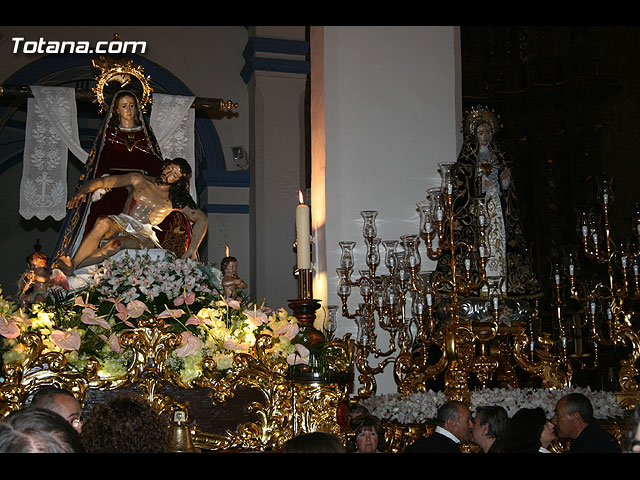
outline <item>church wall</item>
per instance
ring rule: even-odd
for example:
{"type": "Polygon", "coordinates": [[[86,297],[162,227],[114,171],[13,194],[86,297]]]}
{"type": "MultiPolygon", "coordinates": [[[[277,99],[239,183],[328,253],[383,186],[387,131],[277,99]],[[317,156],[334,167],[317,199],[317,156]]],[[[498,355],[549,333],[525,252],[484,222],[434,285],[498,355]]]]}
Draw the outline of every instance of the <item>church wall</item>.
{"type": "MultiPolygon", "coordinates": [[[[313,151],[322,158],[311,158],[314,165],[324,163],[325,183],[317,188],[324,188],[326,223],[317,227],[320,252],[326,250],[326,270],[318,272],[319,279],[326,278],[326,304],[342,305],[336,293],[340,254],[339,241],[357,241],[354,270],[366,269],[361,210],[378,210],[378,236],[384,240],[397,239],[402,235],[419,233],[416,203],[426,197],[426,189],[441,184],[436,163],[455,160],[461,145],[460,128],[461,116],[460,95],[459,32],[457,27],[357,27],[325,26],[321,35],[312,35],[311,50],[323,47],[323,94],[324,124],[320,126],[325,148],[313,151]]],[[[396,393],[392,369],[389,365],[377,379],[379,393],[396,393]]],[[[356,337],[356,322],[338,315],[337,337],[351,332],[356,337]]],[[[348,303],[351,313],[357,308],[359,296],[355,287],[348,303]]],[[[378,347],[385,351],[388,346],[383,332],[379,332],[378,347]]],[[[433,265],[423,253],[423,270],[433,269],[433,265]]],[[[313,122],[323,121],[312,114],[312,134],[317,133],[313,122]]],[[[318,91],[312,76],[311,95],[318,91]]],[[[386,273],[386,268],[381,265],[379,272],[386,273]]],[[[320,285],[315,293],[323,291],[320,285]]],[[[372,366],[378,361],[372,358],[372,366]]]]}

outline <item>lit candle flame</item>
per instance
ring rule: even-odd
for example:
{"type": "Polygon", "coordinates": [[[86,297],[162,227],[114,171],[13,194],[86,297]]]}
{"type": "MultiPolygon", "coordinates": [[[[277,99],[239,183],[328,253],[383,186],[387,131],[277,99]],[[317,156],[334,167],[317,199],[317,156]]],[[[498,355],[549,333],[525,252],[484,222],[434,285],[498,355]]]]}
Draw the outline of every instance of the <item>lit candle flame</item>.
{"type": "Polygon", "coordinates": [[[301,190],[299,190],[299,202],[300,204],[304,204],[304,198],[303,194],[301,190]]]}
{"type": "Polygon", "coordinates": [[[230,251],[229,247],[227,246],[229,245],[225,245],[225,249],[226,255],[224,256],[229,257],[230,251]]]}

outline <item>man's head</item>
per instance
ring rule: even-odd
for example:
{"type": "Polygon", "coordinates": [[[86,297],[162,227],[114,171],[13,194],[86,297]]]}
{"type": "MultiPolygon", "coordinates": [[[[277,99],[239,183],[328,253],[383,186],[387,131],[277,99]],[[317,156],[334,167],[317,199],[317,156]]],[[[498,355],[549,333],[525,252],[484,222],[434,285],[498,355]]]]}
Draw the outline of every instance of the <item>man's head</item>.
{"type": "Polygon", "coordinates": [[[183,158],[178,157],[173,159],[166,159],[162,164],[162,169],[155,182],[161,185],[169,185],[180,182],[184,183],[188,190],[189,181],[191,178],[191,167],[187,161],[183,158]]]}
{"type": "Polygon", "coordinates": [[[188,206],[195,209],[196,205],[189,192],[189,185],[192,174],[192,170],[188,162],[183,158],[178,157],[173,159],[166,159],[163,163],[160,175],[155,179],[155,183],[160,186],[169,186],[169,196],[174,208],[181,208],[188,206]]]}
{"type": "Polygon", "coordinates": [[[179,157],[172,159],[167,159],[163,162],[161,172],[156,181],[157,183],[166,185],[180,182],[184,182],[188,189],[188,183],[191,177],[192,173],[191,167],[185,159],[179,157]]]}
{"type": "Polygon", "coordinates": [[[447,401],[439,409],[437,413],[437,421],[439,425],[454,435],[459,441],[463,443],[469,440],[470,433],[473,425],[469,408],[465,403],[456,401],[447,401]]]}
{"type": "Polygon", "coordinates": [[[79,402],[71,392],[64,390],[51,387],[47,387],[37,392],[33,397],[30,405],[34,407],[44,409],[55,412],[69,422],[78,433],[81,432],[83,419],[82,410],[79,402]]]}
{"type": "Polygon", "coordinates": [[[591,402],[585,395],[578,393],[572,393],[565,396],[559,400],[555,408],[555,414],[552,421],[555,426],[557,436],[561,438],[576,439],[585,427],[593,421],[593,408],[591,402]]]}
{"type": "Polygon", "coordinates": [[[138,395],[125,393],[112,398],[106,402],[95,405],[85,424],[81,437],[84,447],[88,453],[166,453],[169,447],[168,424],[166,415],[160,413],[143,397],[138,395]]]}
{"type": "Polygon", "coordinates": [[[0,421],[0,453],[83,453],[84,449],[81,443],[78,433],[58,414],[49,410],[29,406],[12,412],[0,421]]]}

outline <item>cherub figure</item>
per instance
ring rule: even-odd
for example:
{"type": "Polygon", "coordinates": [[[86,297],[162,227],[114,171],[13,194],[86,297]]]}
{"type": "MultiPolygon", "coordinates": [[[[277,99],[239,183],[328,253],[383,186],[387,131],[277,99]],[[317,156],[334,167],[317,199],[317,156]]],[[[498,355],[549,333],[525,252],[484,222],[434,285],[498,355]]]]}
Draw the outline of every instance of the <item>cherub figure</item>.
{"type": "Polygon", "coordinates": [[[26,307],[32,304],[44,302],[50,294],[50,288],[54,286],[60,286],[66,289],[69,288],[65,275],[58,269],[51,269],[48,265],[48,258],[46,254],[39,252],[35,252],[27,257],[27,262],[29,267],[23,274],[18,282],[19,288],[19,301],[22,307],[26,307]]]}
{"type": "Polygon", "coordinates": [[[221,269],[223,274],[222,285],[224,289],[224,293],[226,298],[236,299],[238,296],[238,289],[247,289],[247,284],[242,279],[238,278],[237,271],[237,258],[230,256],[226,256],[221,262],[221,269]]]}

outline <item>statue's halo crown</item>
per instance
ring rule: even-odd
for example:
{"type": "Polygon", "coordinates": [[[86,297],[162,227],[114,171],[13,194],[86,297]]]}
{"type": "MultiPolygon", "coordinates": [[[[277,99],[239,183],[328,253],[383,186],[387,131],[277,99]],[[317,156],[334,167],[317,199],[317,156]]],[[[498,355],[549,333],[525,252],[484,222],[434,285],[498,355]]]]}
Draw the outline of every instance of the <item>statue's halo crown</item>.
{"type": "Polygon", "coordinates": [[[490,127],[494,136],[501,127],[499,116],[492,110],[484,106],[476,106],[467,111],[464,115],[463,124],[463,133],[466,135],[474,135],[478,127],[482,124],[488,124],[490,127]]]}

